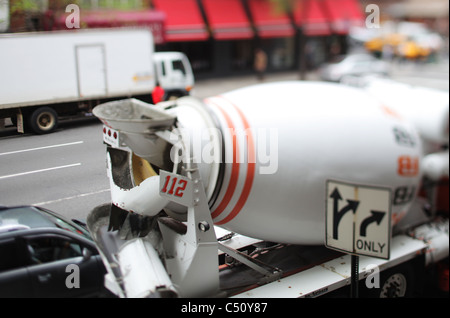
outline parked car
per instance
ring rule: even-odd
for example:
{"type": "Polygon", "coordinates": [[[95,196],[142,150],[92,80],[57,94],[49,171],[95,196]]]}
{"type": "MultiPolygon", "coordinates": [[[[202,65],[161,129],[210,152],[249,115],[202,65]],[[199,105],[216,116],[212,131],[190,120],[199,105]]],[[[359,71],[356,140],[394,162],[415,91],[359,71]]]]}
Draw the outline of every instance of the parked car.
{"type": "Polygon", "coordinates": [[[39,207],[29,206],[0,207],[0,297],[84,297],[109,295],[104,286],[104,275],[106,271],[96,247],[87,229],[78,223],[68,220],[54,212],[39,207]]]}
{"type": "Polygon", "coordinates": [[[329,63],[323,65],[320,70],[320,75],[321,79],[326,81],[341,82],[346,76],[358,76],[375,74],[388,76],[389,72],[389,64],[386,62],[378,59],[368,54],[353,54],[355,55],[339,56],[329,63]]]}

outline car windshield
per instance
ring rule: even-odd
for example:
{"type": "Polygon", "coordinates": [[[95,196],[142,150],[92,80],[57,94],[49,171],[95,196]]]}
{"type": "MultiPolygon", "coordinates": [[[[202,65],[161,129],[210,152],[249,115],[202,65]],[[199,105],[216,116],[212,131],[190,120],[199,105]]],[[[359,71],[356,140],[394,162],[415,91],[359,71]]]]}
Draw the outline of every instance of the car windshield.
{"type": "Polygon", "coordinates": [[[19,229],[25,225],[30,228],[49,227],[54,227],[64,229],[84,236],[89,239],[91,239],[89,232],[83,228],[67,221],[48,211],[37,207],[16,207],[14,208],[4,209],[0,210],[0,227],[4,226],[12,228],[15,226],[19,229]]]}

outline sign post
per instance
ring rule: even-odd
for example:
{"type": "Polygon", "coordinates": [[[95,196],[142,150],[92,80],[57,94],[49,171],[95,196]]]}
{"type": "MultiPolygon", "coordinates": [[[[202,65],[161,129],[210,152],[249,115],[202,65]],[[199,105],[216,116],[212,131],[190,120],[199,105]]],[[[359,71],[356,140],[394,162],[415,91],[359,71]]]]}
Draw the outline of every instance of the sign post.
{"type": "Polygon", "coordinates": [[[359,256],[351,254],[351,298],[358,298],[359,290],[358,291],[359,277],[359,256]]]}
{"type": "Polygon", "coordinates": [[[351,281],[352,285],[351,292],[352,297],[358,297],[359,265],[359,255],[362,255],[384,259],[389,259],[390,255],[391,225],[391,190],[387,188],[349,183],[338,181],[328,180],[326,186],[326,234],[325,243],[326,247],[351,254],[351,281]]]}

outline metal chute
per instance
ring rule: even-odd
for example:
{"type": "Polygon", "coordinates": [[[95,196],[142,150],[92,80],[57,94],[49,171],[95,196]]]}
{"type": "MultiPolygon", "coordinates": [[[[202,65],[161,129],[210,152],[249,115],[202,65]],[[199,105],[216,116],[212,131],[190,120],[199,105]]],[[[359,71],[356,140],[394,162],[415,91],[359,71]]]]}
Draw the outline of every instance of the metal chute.
{"type": "MultiPolygon", "coordinates": [[[[109,129],[113,129],[118,138],[117,148],[108,147],[107,156],[107,165],[111,188],[112,204],[91,213],[88,224],[108,269],[107,284],[118,295],[124,297],[165,297],[169,296],[196,297],[219,293],[217,257],[217,243],[208,206],[205,192],[198,168],[191,158],[187,157],[175,164],[166,158],[175,147],[175,155],[190,152],[177,149],[185,145],[176,138],[170,138],[171,131],[176,131],[176,117],[154,106],[131,99],[122,101],[112,102],[98,106],[94,112],[109,129]],[[169,178],[173,175],[175,180],[183,178],[185,183],[183,188],[176,189],[175,193],[182,193],[186,199],[171,200],[160,194],[160,173],[169,178]],[[169,217],[164,211],[175,210],[169,214],[174,215],[179,207],[188,223],[202,225],[187,227],[177,220],[169,217]],[[156,169],[150,173],[138,169],[149,169],[149,164],[156,169]],[[171,169],[172,173],[166,172],[167,167],[171,169]]],[[[171,193],[173,186],[168,190],[161,191],[171,193]]]]}

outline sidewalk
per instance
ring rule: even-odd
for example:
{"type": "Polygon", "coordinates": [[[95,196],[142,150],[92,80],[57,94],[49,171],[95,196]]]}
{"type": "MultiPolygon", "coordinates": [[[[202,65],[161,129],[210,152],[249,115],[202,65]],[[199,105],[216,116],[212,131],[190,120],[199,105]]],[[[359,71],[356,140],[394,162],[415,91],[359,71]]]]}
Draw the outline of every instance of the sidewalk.
{"type": "Polygon", "coordinates": [[[410,85],[426,87],[445,91],[449,91],[449,60],[442,60],[434,63],[414,63],[410,62],[402,63],[392,63],[391,68],[391,77],[396,80],[410,85]]]}
{"type": "MultiPolygon", "coordinates": [[[[211,79],[197,80],[194,90],[193,95],[199,98],[204,98],[227,92],[239,88],[251,85],[262,83],[282,81],[296,81],[300,80],[300,75],[299,71],[288,71],[290,72],[274,73],[268,73],[263,81],[258,80],[256,74],[252,75],[211,79]]],[[[318,72],[308,72],[305,79],[311,81],[315,80],[319,80],[318,72]]]]}
{"type": "MultiPolygon", "coordinates": [[[[402,64],[396,63],[392,63],[391,76],[392,79],[408,84],[433,88],[449,91],[449,80],[448,76],[449,72],[449,63],[447,59],[439,63],[429,63],[425,64],[415,63],[408,63],[402,64]]],[[[197,80],[194,90],[193,95],[201,99],[219,94],[243,87],[260,83],[282,81],[296,81],[300,80],[300,75],[299,70],[279,73],[267,73],[265,80],[261,82],[257,78],[256,74],[252,75],[197,80]]],[[[320,81],[317,69],[316,71],[308,72],[306,76],[306,80],[311,81],[320,81]]]]}

